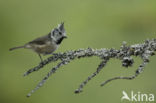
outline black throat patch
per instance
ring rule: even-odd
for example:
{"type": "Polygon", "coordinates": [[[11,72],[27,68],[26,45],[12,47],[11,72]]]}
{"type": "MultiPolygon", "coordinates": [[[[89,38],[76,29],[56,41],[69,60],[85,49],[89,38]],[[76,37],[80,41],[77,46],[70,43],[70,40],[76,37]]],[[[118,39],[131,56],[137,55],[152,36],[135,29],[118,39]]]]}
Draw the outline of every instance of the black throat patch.
{"type": "Polygon", "coordinates": [[[63,37],[61,38],[55,42],[57,43],[55,44],[59,44],[57,45],[61,44],[61,43],[64,38],[63,37]]]}

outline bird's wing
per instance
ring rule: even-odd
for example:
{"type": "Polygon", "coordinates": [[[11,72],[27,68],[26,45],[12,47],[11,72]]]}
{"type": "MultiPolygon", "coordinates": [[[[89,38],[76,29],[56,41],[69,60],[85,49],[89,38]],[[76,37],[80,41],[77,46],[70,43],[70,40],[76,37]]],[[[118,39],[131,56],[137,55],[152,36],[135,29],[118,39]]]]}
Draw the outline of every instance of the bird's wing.
{"type": "Polygon", "coordinates": [[[49,39],[48,35],[44,36],[43,36],[36,39],[28,43],[29,44],[31,44],[42,45],[46,44],[46,43],[49,39]]]}

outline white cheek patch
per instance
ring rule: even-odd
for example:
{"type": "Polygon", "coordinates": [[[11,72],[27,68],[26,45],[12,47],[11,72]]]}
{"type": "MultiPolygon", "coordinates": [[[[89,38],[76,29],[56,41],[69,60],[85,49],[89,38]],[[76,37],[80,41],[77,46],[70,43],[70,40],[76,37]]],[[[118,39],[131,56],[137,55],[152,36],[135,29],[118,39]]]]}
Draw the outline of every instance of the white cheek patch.
{"type": "Polygon", "coordinates": [[[51,37],[55,42],[56,40],[56,39],[52,34],[51,37]]]}

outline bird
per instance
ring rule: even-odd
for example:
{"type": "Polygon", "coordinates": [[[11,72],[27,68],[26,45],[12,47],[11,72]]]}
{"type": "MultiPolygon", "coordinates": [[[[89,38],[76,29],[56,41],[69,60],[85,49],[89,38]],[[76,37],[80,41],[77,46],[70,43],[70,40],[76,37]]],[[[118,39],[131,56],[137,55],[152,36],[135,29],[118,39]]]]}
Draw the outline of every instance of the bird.
{"type": "Polygon", "coordinates": [[[55,50],[56,51],[64,39],[65,38],[67,38],[66,33],[64,26],[64,22],[61,22],[63,23],[57,25],[59,26],[51,30],[51,32],[50,32],[46,35],[39,37],[21,46],[14,47],[9,49],[11,51],[22,48],[26,49],[30,49],[37,53],[39,56],[42,63],[43,61],[43,60],[41,56],[41,54],[44,55],[52,54],[55,50]]]}

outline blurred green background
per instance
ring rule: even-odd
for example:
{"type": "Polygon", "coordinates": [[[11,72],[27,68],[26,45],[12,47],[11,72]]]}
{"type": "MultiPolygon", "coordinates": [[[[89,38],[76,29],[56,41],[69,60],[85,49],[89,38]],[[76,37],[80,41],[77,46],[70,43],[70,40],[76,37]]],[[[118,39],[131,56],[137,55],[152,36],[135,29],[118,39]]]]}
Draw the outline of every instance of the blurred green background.
{"type": "MultiPolygon", "coordinates": [[[[56,52],[64,52],[64,51],[90,47],[95,48],[114,48],[118,49],[122,43],[122,41],[126,41],[130,44],[141,43],[148,38],[156,38],[156,0],[82,0],[0,0],[0,83],[0,103],[121,103],[122,91],[125,90],[128,94],[133,90],[136,94],[137,92],[146,93],[151,93],[156,94],[156,84],[155,80],[156,76],[156,56],[151,57],[151,62],[146,67],[144,72],[139,77],[134,80],[129,81],[127,80],[118,80],[110,83],[103,87],[100,87],[100,83],[112,77],[121,75],[125,76],[129,76],[133,74],[135,70],[141,62],[140,58],[135,58],[135,63],[133,67],[126,69],[121,66],[121,61],[113,59],[112,58],[104,69],[92,80],[84,87],[84,91],[79,94],[74,94],[74,90],[78,87],[80,83],[88,77],[91,73],[95,71],[100,61],[97,57],[86,58],[79,60],[72,61],[71,63],[61,68],[53,75],[49,78],[43,87],[42,87],[29,98],[26,98],[27,93],[37,85],[38,83],[56,63],[52,63],[46,66],[41,70],[26,77],[22,76],[24,72],[38,64],[40,60],[38,55],[29,50],[22,49],[11,52],[7,49],[11,47],[22,45],[35,38],[46,34],[60,22],[64,21],[68,37],[68,39],[64,40],[60,47],[56,52]]],[[[124,102],[130,103],[125,100],[124,102]]],[[[46,59],[48,56],[44,56],[46,59]]]]}

